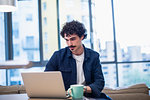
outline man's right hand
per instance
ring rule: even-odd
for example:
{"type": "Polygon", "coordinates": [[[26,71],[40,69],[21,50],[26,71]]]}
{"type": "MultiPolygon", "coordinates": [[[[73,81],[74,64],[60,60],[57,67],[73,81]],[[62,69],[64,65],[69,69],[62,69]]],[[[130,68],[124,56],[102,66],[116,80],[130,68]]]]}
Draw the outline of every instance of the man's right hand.
{"type": "Polygon", "coordinates": [[[85,86],[84,89],[84,93],[92,93],[92,89],[88,86],[85,86]]]}

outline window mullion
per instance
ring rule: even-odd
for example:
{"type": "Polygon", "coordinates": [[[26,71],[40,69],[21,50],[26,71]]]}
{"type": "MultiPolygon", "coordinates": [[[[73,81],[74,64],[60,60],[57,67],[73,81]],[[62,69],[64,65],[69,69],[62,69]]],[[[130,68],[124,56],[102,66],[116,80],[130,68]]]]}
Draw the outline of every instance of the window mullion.
{"type": "Polygon", "coordinates": [[[115,22],[114,11],[114,7],[113,0],[111,0],[112,14],[113,28],[114,42],[114,54],[116,67],[116,71],[117,85],[118,88],[119,84],[119,79],[118,76],[119,78],[118,73],[118,66],[117,53],[117,48],[116,35],[115,26],[115,22]]]}
{"type": "MultiPolygon", "coordinates": [[[[6,55],[5,59],[8,60],[12,60],[13,58],[13,52],[12,37],[12,16],[10,12],[8,13],[4,13],[4,20],[5,24],[4,22],[5,28],[5,55],[6,55]]],[[[10,80],[9,82],[10,78],[8,74],[9,73],[7,68],[6,71],[6,84],[8,87],[10,80]]]]}
{"type": "Polygon", "coordinates": [[[6,55],[6,60],[12,60],[13,58],[13,51],[12,38],[12,15],[9,11],[9,13],[4,13],[5,19],[4,17],[5,24],[4,22],[5,26],[5,47],[6,53],[5,51],[6,55]]]}
{"type": "Polygon", "coordinates": [[[88,1],[89,5],[89,21],[90,25],[89,23],[90,27],[90,35],[91,39],[90,37],[91,48],[94,49],[93,44],[93,28],[92,17],[92,13],[91,0],[88,1]]]}

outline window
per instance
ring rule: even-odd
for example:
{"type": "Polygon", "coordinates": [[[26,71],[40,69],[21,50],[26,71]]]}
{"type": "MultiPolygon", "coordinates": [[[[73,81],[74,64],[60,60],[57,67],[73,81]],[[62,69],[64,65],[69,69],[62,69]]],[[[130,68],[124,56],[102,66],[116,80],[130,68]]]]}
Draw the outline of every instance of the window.
{"type": "Polygon", "coordinates": [[[45,2],[43,2],[43,10],[46,11],[47,7],[47,3],[45,2]]]}
{"type": "Polygon", "coordinates": [[[23,84],[23,81],[21,75],[22,72],[44,72],[44,67],[31,67],[33,68],[25,69],[10,69],[9,72],[11,77],[10,78],[9,86],[10,85],[23,84]]]}
{"type": "MultiPolygon", "coordinates": [[[[96,13],[95,11],[96,15],[96,33],[98,33],[97,36],[97,38],[100,42],[100,54],[102,54],[103,59],[101,59],[101,62],[106,61],[113,61],[115,60],[113,54],[114,56],[114,52],[113,49],[114,51],[113,35],[113,30],[112,15],[111,10],[112,12],[111,7],[111,1],[109,0],[102,0],[98,1],[100,0],[96,1],[98,0],[94,1],[96,2],[95,4],[96,8],[95,6],[96,13]]],[[[95,42],[97,42],[96,40],[95,42]]]]}
{"type": "Polygon", "coordinates": [[[107,87],[112,87],[113,88],[117,86],[116,72],[116,68],[115,64],[102,64],[102,69],[105,81],[106,84],[104,85],[107,87]],[[115,72],[115,73],[114,74],[114,72],[115,72]],[[111,81],[110,82],[110,80],[111,80],[111,81]]]}
{"type": "MultiPolygon", "coordinates": [[[[12,12],[12,44],[10,44],[13,48],[13,54],[12,59],[16,59],[15,60],[19,59],[32,61],[36,62],[40,62],[40,57],[39,40],[39,25],[38,8],[38,1],[36,0],[20,0],[22,1],[18,1],[18,10],[14,12],[12,12]],[[30,21],[30,25],[29,23],[30,21]]],[[[9,85],[22,84],[22,80],[20,72],[22,70],[18,69],[9,69],[11,70],[7,70],[7,81],[8,81],[7,85],[9,85]]],[[[10,36],[7,37],[11,38],[10,36]]],[[[6,74],[5,75],[6,77],[6,74]]]]}
{"type": "MultiPolygon", "coordinates": [[[[91,48],[91,43],[90,43],[91,41],[90,40],[91,36],[90,38],[91,34],[90,36],[91,33],[89,29],[90,28],[89,19],[89,12],[88,5],[89,6],[88,2],[84,2],[84,6],[85,4],[87,7],[87,9],[84,9],[82,6],[82,1],[80,0],[59,0],[59,10],[60,14],[59,12],[60,17],[59,15],[60,21],[60,29],[59,29],[60,31],[64,23],[72,20],[77,20],[84,23],[87,30],[87,39],[86,39],[83,41],[85,45],[86,46],[90,48],[91,48]],[[69,4],[76,4],[71,6],[72,5],[69,4]],[[82,17],[85,16],[84,18],[82,17]],[[68,1],[70,2],[67,2],[68,1]]],[[[66,43],[62,37],[60,36],[61,37],[60,40],[60,48],[62,48],[66,46],[66,43]]]]}
{"type": "Polygon", "coordinates": [[[145,63],[133,63],[131,64],[119,64],[118,69],[119,67],[119,76],[118,74],[119,78],[119,86],[124,86],[125,82],[127,84],[125,85],[130,85],[138,83],[144,83],[142,82],[146,83],[150,88],[150,79],[149,81],[150,70],[149,70],[150,68],[147,68],[145,63]],[[125,67],[123,66],[128,66],[127,65],[131,67],[125,67]],[[127,77],[124,77],[125,76],[127,77]]]}
{"type": "Polygon", "coordinates": [[[131,1],[128,0],[124,1],[114,1],[115,18],[116,24],[116,29],[117,41],[120,46],[116,48],[120,48],[117,53],[119,53],[118,56],[118,61],[124,61],[122,60],[129,61],[145,61],[150,60],[150,56],[149,58],[150,52],[150,44],[148,36],[148,33],[150,33],[150,30],[148,26],[150,25],[150,18],[149,20],[150,14],[149,16],[148,12],[150,8],[148,4],[149,2],[149,0],[145,0],[141,1],[133,0],[131,1]],[[121,54],[122,55],[125,54],[129,56],[125,59],[120,59],[121,54]],[[124,52],[121,53],[121,52],[122,48],[124,52]],[[126,6],[127,4],[128,6],[128,7],[126,6]]]}
{"type": "Polygon", "coordinates": [[[83,11],[87,11],[85,10],[89,11],[88,2],[89,4],[88,0],[81,0],[80,3],[81,1],[81,6],[83,11]]]}
{"type": "Polygon", "coordinates": [[[45,16],[43,20],[44,21],[44,25],[47,25],[47,18],[45,16]]]}
{"type": "Polygon", "coordinates": [[[25,42],[26,48],[34,48],[34,36],[27,36],[26,39],[26,44],[25,42]]]}
{"type": "Polygon", "coordinates": [[[109,1],[103,0],[99,0],[101,1],[95,1],[96,10],[96,31],[99,38],[100,44],[100,56],[101,62],[103,67],[103,71],[106,81],[106,85],[110,87],[123,86],[127,86],[138,83],[144,83],[148,85],[150,88],[150,82],[148,78],[150,75],[150,73],[148,65],[150,61],[150,45],[149,41],[148,34],[150,31],[150,29],[147,27],[150,26],[150,21],[148,12],[150,8],[148,4],[148,0],[139,1],[135,0],[131,1],[130,0],[122,1],[113,0],[109,1]],[[108,79],[110,78],[112,79],[116,78],[116,80],[112,80],[116,83],[114,84],[110,83],[108,79]],[[109,69],[110,67],[111,69],[106,70],[105,68],[107,64],[109,69]],[[111,76],[108,75],[110,74],[111,76]]]}
{"type": "Polygon", "coordinates": [[[107,68],[109,67],[105,66],[101,68],[103,68],[103,70],[109,69],[107,68]]]}
{"type": "Polygon", "coordinates": [[[88,2],[88,0],[81,0],[81,2],[88,2]]]}
{"type": "Polygon", "coordinates": [[[38,12],[38,4],[37,0],[30,0],[28,1],[24,0],[22,1],[18,1],[18,7],[19,9],[15,12],[12,13],[12,17],[13,33],[13,51],[15,55],[14,54],[14,59],[25,59],[33,61],[40,61],[39,40],[39,29],[38,12]],[[28,23],[30,20],[30,24],[28,23]],[[32,56],[29,55],[32,54],[32,56]],[[16,47],[18,48],[15,48],[16,47]]]}
{"type": "MultiPolygon", "coordinates": [[[[1,13],[0,11],[0,48],[1,46],[0,53],[0,62],[5,60],[6,59],[5,56],[5,37],[4,24],[4,13],[1,13]]],[[[6,85],[6,70],[4,69],[0,69],[0,85],[6,85]]]]}
{"type": "Polygon", "coordinates": [[[44,34],[44,40],[47,41],[48,41],[48,33],[46,31],[44,34]]]}
{"type": "Polygon", "coordinates": [[[34,58],[34,52],[32,50],[28,50],[27,53],[27,57],[31,62],[34,58]]]}
{"type": "Polygon", "coordinates": [[[72,0],[63,0],[63,1],[65,5],[65,6],[70,7],[68,8],[74,7],[74,1],[72,0]]]}
{"type": "Polygon", "coordinates": [[[150,76],[149,68],[147,68],[145,63],[134,63],[134,61],[138,62],[139,61],[150,61],[150,56],[149,58],[150,52],[150,44],[148,36],[148,34],[150,31],[150,29],[147,27],[150,25],[150,21],[148,12],[150,8],[148,4],[149,2],[149,0],[145,0],[141,1],[133,0],[131,1],[127,0],[125,1],[114,1],[115,19],[116,25],[116,29],[117,43],[120,45],[117,45],[117,60],[121,62],[131,62],[133,63],[129,64],[128,63],[129,69],[124,69],[121,67],[125,65],[123,64],[119,64],[118,69],[119,67],[119,72],[120,74],[124,74],[130,76],[130,77],[125,78],[121,78],[122,75],[119,75],[119,85],[122,86],[125,82],[127,86],[128,85],[129,85],[137,83],[146,83],[150,88],[149,74],[150,76]],[[124,70],[128,70],[128,72],[126,73],[122,73],[120,72],[124,70]],[[126,55],[127,56],[122,56],[122,55],[126,55]],[[128,6],[128,7],[126,6],[127,4],[128,6]]]}
{"type": "Polygon", "coordinates": [[[45,53],[48,53],[48,44],[46,44],[44,45],[45,49],[45,53]]]}
{"type": "Polygon", "coordinates": [[[15,52],[14,51],[14,56],[20,56],[19,44],[14,44],[14,50],[15,52]]]}
{"type": "Polygon", "coordinates": [[[0,52],[1,58],[0,56],[0,61],[6,60],[5,59],[5,37],[4,24],[4,13],[1,13],[0,11],[0,48],[1,46],[0,52]]]}
{"type": "Polygon", "coordinates": [[[19,29],[18,31],[19,27],[19,23],[16,22],[16,24],[14,21],[13,26],[13,35],[15,39],[19,38],[19,29]]]}
{"type": "Polygon", "coordinates": [[[32,14],[27,14],[26,17],[26,21],[32,21],[32,14]]]}
{"type": "Polygon", "coordinates": [[[73,20],[72,16],[68,15],[67,16],[67,22],[69,22],[73,20]]]}
{"type": "Polygon", "coordinates": [[[122,1],[112,0],[18,0],[18,11],[11,13],[4,13],[6,14],[0,12],[0,47],[1,45],[0,54],[0,61],[15,59],[29,60],[34,62],[34,67],[29,69],[20,69],[4,70],[0,70],[0,85],[8,85],[23,84],[20,73],[26,71],[43,71],[45,65],[54,52],[55,51],[66,46],[64,39],[59,34],[62,27],[64,23],[73,20],[77,20],[83,23],[87,30],[87,38],[83,42],[85,46],[93,49],[100,53],[100,59],[105,80],[105,86],[113,88],[119,86],[126,86],[138,83],[146,83],[150,88],[150,83],[149,79],[150,73],[150,44],[148,34],[150,31],[149,27],[150,25],[150,14],[148,13],[150,8],[149,4],[149,0],[144,0],[140,1],[134,0],[126,0],[122,1]],[[41,9],[38,8],[38,4],[41,4],[41,9]],[[38,12],[41,12],[40,17],[38,12]],[[8,84],[6,83],[8,80],[8,84]]]}
{"type": "Polygon", "coordinates": [[[41,0],[42,4],[44,3],[44,5],[42,5],[42,12],[41,10],[42,14],[41,12],[42,16],[41,15],[42,19],[42,39],[43,41],[42,40],[43,45],[42,43],[43,49],[43,60],[45,61],[49,60],[52,55],[56,49],[57,51],[59,47],[58,30],[59,25],[57,13],[57,0],[41,0]],[[44,7],[45,4],[47,8],[46,9],[47,10],[43,10],[45,9],[44,7]]]}

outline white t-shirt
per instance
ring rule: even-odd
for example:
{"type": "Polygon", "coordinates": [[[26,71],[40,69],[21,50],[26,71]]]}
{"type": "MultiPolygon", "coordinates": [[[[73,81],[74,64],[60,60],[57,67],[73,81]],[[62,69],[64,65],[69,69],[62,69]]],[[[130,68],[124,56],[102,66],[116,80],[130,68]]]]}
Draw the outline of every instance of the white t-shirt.
{"type": "Polygon", "coordinates": [[[77,84],[84,84],[85,80],[83,68],[84,55],[84,51],[82,54],[78,56],[73,54],[73,58],[76,60],[77,74],[77,84]]]}

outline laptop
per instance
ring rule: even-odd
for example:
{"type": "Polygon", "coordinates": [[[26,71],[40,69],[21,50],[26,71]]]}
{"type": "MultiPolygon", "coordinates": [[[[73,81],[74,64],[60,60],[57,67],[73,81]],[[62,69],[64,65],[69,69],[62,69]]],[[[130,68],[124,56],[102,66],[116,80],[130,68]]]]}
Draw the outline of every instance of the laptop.
{"type": "Polygon", "coordinates": [[[37,98],[35,97],[42,98],[57,98],[64,99],[68,98],[66,96],[66,92],[65,90],[63,81],[62,76],[60,71],[52,71],[48,72],[27,72],[21,73],[24,84],[28,97],[33,98],[37,98]]]}

